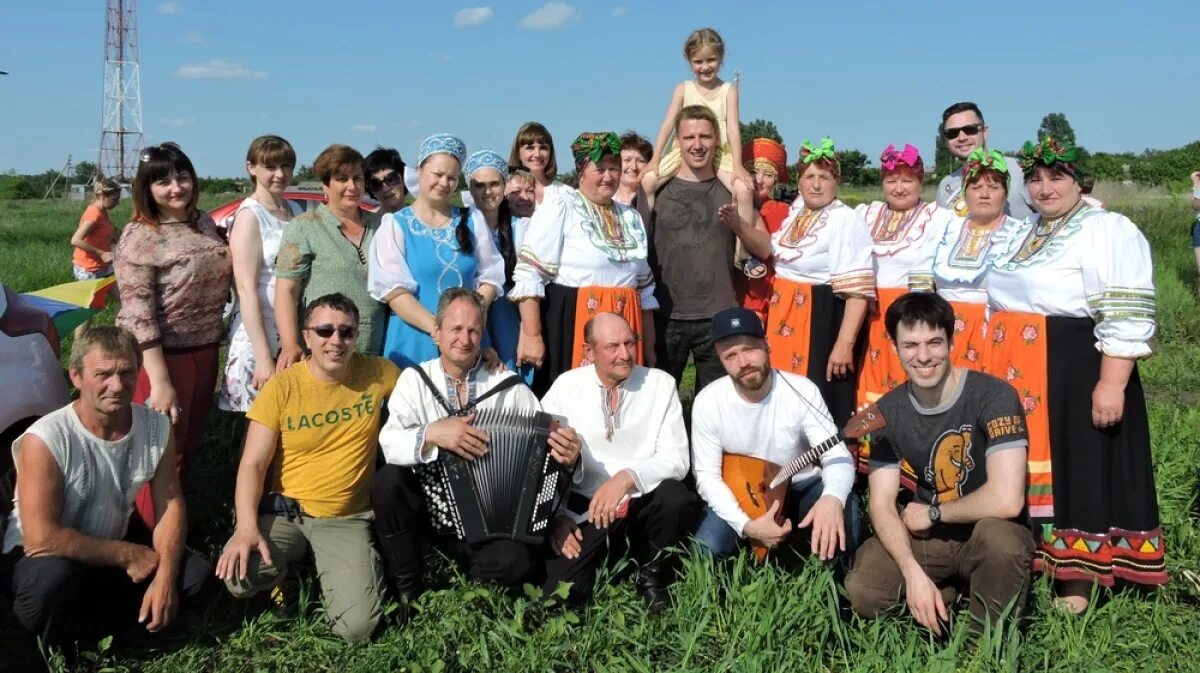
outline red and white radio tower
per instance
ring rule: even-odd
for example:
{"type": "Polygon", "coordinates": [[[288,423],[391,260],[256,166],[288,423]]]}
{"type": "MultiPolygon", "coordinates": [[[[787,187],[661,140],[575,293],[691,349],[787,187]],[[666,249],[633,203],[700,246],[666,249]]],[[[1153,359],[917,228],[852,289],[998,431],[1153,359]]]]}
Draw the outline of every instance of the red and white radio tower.
{"type": "Polygon", "coordinates": [[[139,61],[137,43],[136,0],[107,0],[103,116],[98,165],[100,175],[121,180],[132,180],[136,173],[138,157],[144,145],[141,108],[139,61]]]}

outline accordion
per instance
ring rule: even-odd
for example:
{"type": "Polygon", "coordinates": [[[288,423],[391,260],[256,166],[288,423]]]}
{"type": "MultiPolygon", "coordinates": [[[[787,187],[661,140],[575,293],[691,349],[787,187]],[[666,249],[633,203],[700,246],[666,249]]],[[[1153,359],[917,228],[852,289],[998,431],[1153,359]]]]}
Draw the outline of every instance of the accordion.
{"type": "Polygon", "coordinates": [[[489,434],[488,452],[470,461],[447,451],[440,451],[437,461],[414,468],[435,528],[439,533],[451,535],[472,544],[497,539],[508,539],[531,544],[541,543],[547,534],[550,521],[571,482],[574,469],[560,464],[549,453],[548,439],[558,423],[549,413],[487,409],[477,411],[472,426],[489,434]]]}

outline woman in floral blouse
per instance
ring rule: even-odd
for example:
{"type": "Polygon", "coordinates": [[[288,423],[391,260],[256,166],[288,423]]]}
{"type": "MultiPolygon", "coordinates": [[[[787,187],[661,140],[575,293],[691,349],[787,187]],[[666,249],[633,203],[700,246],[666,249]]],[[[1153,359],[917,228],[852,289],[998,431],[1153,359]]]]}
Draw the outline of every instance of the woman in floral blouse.
{"type": "MultiPolygon", "coordinates": [[[[180,473],[186,472],[199,445],[212,400],[218,372],[218,349],[224,333],[223,311],[231,286],[232,266],[230,255],[211,218],[197,209],[199,191],[192,163],[176,144],[168,143],[144,149],[133,186],[134,219],[125,227],[115,251],[115,269],[121,304],[116,323],[136,335],[142,349],[143,360],[134,400],[171,417],[180,473]]],[[[148,489],[142,489],[136,504],[140,516],[152,529],[156,517],[148,489]]]]}

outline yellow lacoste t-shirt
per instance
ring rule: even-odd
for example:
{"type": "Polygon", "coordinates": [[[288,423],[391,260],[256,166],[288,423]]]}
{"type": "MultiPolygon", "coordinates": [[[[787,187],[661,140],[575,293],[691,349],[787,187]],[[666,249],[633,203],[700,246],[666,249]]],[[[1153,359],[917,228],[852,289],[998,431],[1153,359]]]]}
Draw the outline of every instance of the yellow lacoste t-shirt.
{"type": "Polygon", "coordinates": [[[330,383],[316,380],[304,359],[270,378],[246,414],[248,418],[278,432],[281,439],[275,461],[276,467],[271,489],[298,501],[306,513],[315,517],[337,517],[353,515],[369,509],[384,398],[391,394],[400,373],[399,368],[386,358],[355,353],[352,359],[349,378],[343,383],[330,383]]]}

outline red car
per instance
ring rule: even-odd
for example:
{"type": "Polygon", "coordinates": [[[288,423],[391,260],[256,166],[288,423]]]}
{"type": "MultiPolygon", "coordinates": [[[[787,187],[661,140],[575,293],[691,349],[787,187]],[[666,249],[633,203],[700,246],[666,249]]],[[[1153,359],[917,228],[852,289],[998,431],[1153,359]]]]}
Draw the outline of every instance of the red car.
{"type": "MultiPolygon", "coordinates": [[[[327,203],[327,198],[323,191],[315,190],[303,190],[295,189],[285,191],[284,198],[296,204],[301,212],[306,212],[321,203],[327,203]]],[[[245,197],[241,197],[210,210],[209,213],[219,229],[224,234],[232,223],[233,215],[245,197]]],[[[376,212],[379,207],[378,203],[370,199],[364,198],[359,205],[364,212],[376,212]]]]}

